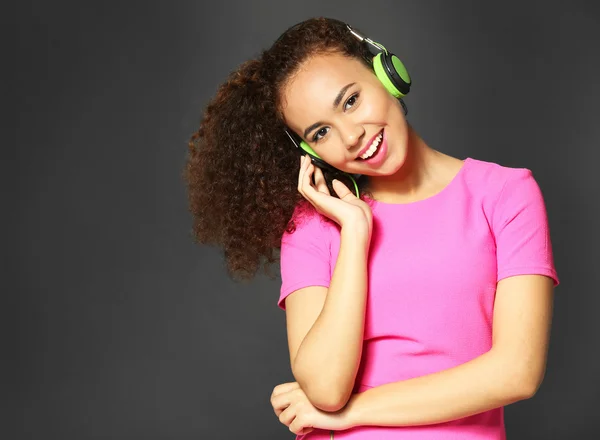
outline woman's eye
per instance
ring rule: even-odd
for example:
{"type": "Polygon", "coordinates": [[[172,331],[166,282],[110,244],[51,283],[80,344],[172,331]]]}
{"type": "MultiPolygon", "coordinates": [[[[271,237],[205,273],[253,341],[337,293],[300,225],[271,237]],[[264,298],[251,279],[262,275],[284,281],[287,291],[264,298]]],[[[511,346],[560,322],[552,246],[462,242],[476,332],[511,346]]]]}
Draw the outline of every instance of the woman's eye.
{"type": "Polygon", "coordinates": [[[327,127],[323,127],[317,131],[313,137],[313,141],[317,141],[322,137],[326,135],[327,131],[323,131],[328,129],[327,127]],[[321,135],[320,137],[318,136],[321,135]]]}
{"type": "Polygon", "coordinates": [[[357,99],[358,99],[359,93],[356,93],[350,97],[346,102],[345,108],[349,103],[351,107],[352,106],[355,104],[357,99]]]}
{"type": "MultiPolygon", "coordinates": [[[[312,138],[313,142],[316,142],[326,135],[328,131],[328,127],[323,127],[316,132],[312,138]]],[[[345,110],[347,110],[349,105],[351,107],[355,105],[357,100],[359,96],[359,93],[357,92],[349,98],[348,99],[345,104],[345,110]]]]}

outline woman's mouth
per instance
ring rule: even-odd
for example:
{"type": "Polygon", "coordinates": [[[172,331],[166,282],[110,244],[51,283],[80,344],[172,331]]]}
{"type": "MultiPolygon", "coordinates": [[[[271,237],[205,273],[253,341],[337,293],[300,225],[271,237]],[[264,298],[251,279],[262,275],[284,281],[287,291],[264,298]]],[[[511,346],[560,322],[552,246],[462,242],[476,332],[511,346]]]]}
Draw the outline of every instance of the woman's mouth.
{"type": "Polygon", "coordinates": [[[356,159],[371,164],[379,163],[380,159],[384,159],[384,154],[379,154],[387,152],[387,140],[385,134],[385,130],[382,130],[372,143],[368,150],[362,155],[356,159]]]}

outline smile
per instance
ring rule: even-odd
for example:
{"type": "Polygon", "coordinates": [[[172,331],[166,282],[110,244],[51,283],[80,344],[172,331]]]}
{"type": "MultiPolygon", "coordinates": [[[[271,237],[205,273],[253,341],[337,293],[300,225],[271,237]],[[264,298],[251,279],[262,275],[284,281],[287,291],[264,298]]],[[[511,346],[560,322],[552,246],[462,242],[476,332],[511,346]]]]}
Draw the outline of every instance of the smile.
{"type": "Polygon", "coordinates": [[[367,150],[361,155],[356,159],[360,160],[360,159],[364,160],[368,159],[376,153],[381,142],[383,137],[383,129],[373,141],[367,150]]]}

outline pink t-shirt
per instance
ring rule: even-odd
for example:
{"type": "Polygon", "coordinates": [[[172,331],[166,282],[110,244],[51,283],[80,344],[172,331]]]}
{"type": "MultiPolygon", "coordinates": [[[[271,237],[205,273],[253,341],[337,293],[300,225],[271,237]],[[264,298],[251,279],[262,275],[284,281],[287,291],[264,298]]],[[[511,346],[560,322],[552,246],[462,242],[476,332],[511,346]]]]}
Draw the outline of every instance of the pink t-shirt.
{"type": "MultiPolygon", "coordinates": [[[[442,191],[426,199],[408,204],[393,204],[371,201],[374,223],[368,263],[368,287],[364,339],[361,363],[356,379],[354,393],[388,383],[405,380],[451,368],[489,351],[492,346],[492,316],[497,281],[518,274],[540,274],[553,278],[555,287],[559,282],[554,264],[546,210],[541,191],[529,169],[508,167],[467,157],[460,171],[442,191]]],[[[315,212],[291,234],[284,232],[281,243],[281,270],[282,282],[278,304],[285,311],[285,298],[297,289],[314,285],[329,286],[340,247],[340,227],[315,212]]],[[[384,439],[421,440],[505,439],[504,410],[500,407],[495,409],[453,421],[429,425],[396,427],[360,426],[334,433],[334,439],[380,440],[384,439]]],[[[316,429],[311,433],[295,438],[306,440],[330,439],[328,431],[316,429]]]]}

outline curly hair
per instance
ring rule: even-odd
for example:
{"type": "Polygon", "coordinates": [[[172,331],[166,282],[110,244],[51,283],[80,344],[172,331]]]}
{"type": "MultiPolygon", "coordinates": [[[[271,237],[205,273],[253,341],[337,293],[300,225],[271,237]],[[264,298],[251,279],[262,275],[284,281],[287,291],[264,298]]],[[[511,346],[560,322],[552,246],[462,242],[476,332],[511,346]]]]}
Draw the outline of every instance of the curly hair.
{"type": "MultiPolygon", "coordinates": [[[[370,69],[372,56],[364,45],[350,33],[342,21],[321,17],[306,20],[287,29],[268,49],[261,51],[257,58],[246,61],[231,73],[208,104],[201,119],[199,129],[192,135],[188,145],[188,154],[183,175],[188,191],[189,209],[193,216],[193,235],[196,242],[223,247],[228,275],[241,280],[250,280],[263,262],[265,274],[272,278],[268,265],[278,261],[282,235],[286,231],[292,233],[299,222],[309,214],[314,213],[314,207],[297,191],[300,153],[287,136],[281,107],[280,92],[307,59],[313,55],[336,52],[363,61],[370,69]]],[[[354,187],[346,174],[323,169],[331,196],[338,197],[331,185],[332,178],[340,180],[350,188],[354,187]]],[[[358,179],[360,197],[369,193],[365,188],[365,179],[358,179]]]]}

